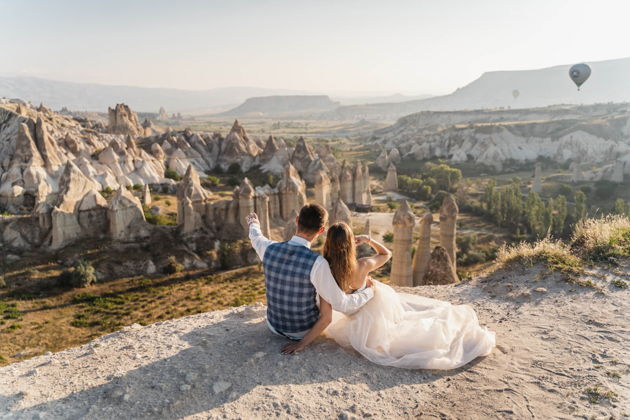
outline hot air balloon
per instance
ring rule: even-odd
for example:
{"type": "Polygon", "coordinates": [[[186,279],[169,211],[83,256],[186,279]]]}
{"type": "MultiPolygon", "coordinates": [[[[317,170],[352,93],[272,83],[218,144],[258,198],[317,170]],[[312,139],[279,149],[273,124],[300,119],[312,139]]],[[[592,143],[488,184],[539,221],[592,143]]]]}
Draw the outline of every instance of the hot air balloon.
{"type": "Polygon", "coordinates": [[[515,100],[516,99],[517,99],[520,94],[519,90],[518,89],[514,89],[512,92],[512,94],[515,100]]]}
{"type": "Polygon", "coordinates": [[[576,85],[579,91],[581,86],[589,77],[591,73],[591,69],[588,65],[584,63],[579,63],[581,64],[576,64],[572,66],[569,70],[569,75],[571,79],[576,85]]]}

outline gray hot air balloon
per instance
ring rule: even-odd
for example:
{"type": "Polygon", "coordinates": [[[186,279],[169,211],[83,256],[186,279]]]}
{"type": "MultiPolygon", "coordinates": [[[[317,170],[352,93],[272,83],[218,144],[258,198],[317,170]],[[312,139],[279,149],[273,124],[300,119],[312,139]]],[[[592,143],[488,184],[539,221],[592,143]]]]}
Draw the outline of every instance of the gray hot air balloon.
{"type": "Polygon", "coordinates": [[[517,99],[520,94],[519,90],[518,89],[514,89],[512,92],[512,94],[515,100],[516,99],[517,99]]]}
{"type": "Polygon", "coordinates": [[[576,64],[572,66],[569,70],[569,75],[580,91],[580,86],[588,79],[591,73],[591,69],[588,65],[584,63],[579,63],[581,64],[576,64]]]}

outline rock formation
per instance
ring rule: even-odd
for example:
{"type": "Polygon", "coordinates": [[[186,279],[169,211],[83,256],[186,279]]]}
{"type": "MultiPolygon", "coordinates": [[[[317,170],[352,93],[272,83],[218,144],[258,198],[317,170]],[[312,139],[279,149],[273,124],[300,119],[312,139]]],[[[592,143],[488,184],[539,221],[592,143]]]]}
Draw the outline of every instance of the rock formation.
{"type": "Polygon", "coordinates": [[[389,167],[390,163],[387,152],[384,150],[382,150],[381,153],[376,160],[376,165],[384,171],[386,171],[389,167]]]}
{"type": "Polygon", "coordinates": [[[354,203],[354,196],[353,186],[354,182],[353,177],[353,172],[345,160],[342,164],[339,177],[339,195],[342,200],[347,203],[354,203]]]}
{"type": "Polygon", "coordinates": [[[290,240],[297,232],[297,226],[296,219],[299,215],[298,210],[292,210],[292,211],[287,220],[285,227],[283,231],[283,240],[286,241],[290,240]]]}
{"type": "Polygon", "coordinates": [[[624,180],[624,168],[625,162],[624,162],[620,160],[615,160],[611,177],[611,181],[617,183],[622,183],[624,180]]]}
{"type": "Polygon", "coordinates": [[[426,212],[420,221],[420,235],[416,247],[413,263],[413,286],[425,285],[424,278],[428,270],[429,264],[431,257],[431,227],[433,220],[433,216],[431,212],[426,212]]]}
{"type": "Polygon", "coordinates": [[[397,173],[395,165],[391,163],[387,171],[386,178],[384,184],[384,191],[391,191],[395,192],[398,191],[398,184],[397,173]]]}
{"type": "Polygon", "coordinates": [[[534,180],[530,191],[540,194],[542,190],[542,170],[541,163],[537,162],[535,166],[534,175],[534,180]]]}
{"type": "Polygon", "coordinates": [[[330,218],[329,222],[331,225],[340,222],[344,222],[350,226],[351,226],[352,214],[347,205],[339,197],[335,203],[330,214],[330,218]]]}
{"type": "MultiPolygon", "coordinates": [[[[619,104],[606,107],[603,103],[583,106],[564,106],[541,108],[502,110],[481,110],[438,112],[422,112],[405,116],[392,125],[374,133],[372,137],[375,147],[383,148],[406,159],[424,160],[442,158],[454,163],[471,162],[492,167],[501,172],[506,164],[533,162],[543,156],[558,164],[578,161],[586,167],[608,164],[618,158],[627,161],[630,155],[630,144],[627,140],[630,114],[626,106],[619,104]]],[[[379,165],[386,161],[379,157],[379,165]]],[[[626,165],[625,172],[630,172],[626,165]]]]}
{"type": "Polygon", "coordinates": [[[276,187],[280,198],[280,213],[282,219],[287,220],[295,209],[297,212],[306,202],[306,186],[304,182],[300,177],[293,165],[288,164],[284,172],[283,177],[278,183],[276,187]]]}
{"type": "Polygon", "coordinates": [[[324,171],[319,171],[316,176],[315,181],[315,201],[322,206],[327,209],[331,206],[331,183],[330,179],[324,171]]]}
{"type": "Polygon", "coordinates": [[[246,232],[248,229],[248,225],[246,220],[246,216],[255,211],[255,206],[254,198],[255,192],[253,186],[247,177],[245,177],[242,182],[239,188],[238,198],[239,202],[239,218],[241,225],[246,232]]]}
{"type": "Polygon", "coordinates": [[[229,168],[231,164],[238,164],[242,171],[247,171],[254,163],[256,156],[262,151],[256,142],[249,137],[244,127],[239,124],[236,119],[234,124],[222,144],[220,152],[221,156],[221,160],[219,164],[224,170],[229,168]]]}
{"type": "Polygon", "coordinates": [[[90,236],[98,236],[99,232],[92,226],[81,226],[79,212],[100,213],[102,222],[107,220],[105,202],[104,198],[97,192],[98,185],[84,175],[73,162],[68,162],[60,179],[60,191],[56,202],[52,208],[49,221],[44,217],[40,217],[40,223],[44,222],[42,228],[50,226],[51,230],[50,243],[51,248],[58,249],[78,239],[90,236]]]}
{"type": "Polygon", "coordinates": [[[431,255],[429,266],[428,270],[424,277],[423,284],[426,285],[439,285],[450,284],[459,282],[454,266],[451,261],[447,251],[443,246],[436,246],[431,255]]]}
{"type": "Polygon", "coordinates": [[[125,240],[136,239],[138,235],[138,231],[142,228],[146,221],[140,200],[124,187],[120,186],[114,195],[108,206],[109,233],[114,240],[125,240]]]}
{"type": "Polygon", "coordinates": [[[150,190],[149,185],[145,184],[143,188],[142,198],[142,203],[144,206],[148,206],[152,204],[152,199],[150,190]]]}
{"type": "Polygon", "coordinates": [[[119,134],[137,136],[143,135],[144,129],[139,122],[136,114],[130,110],[128,106],[124,104],[117,104],[114,109],[108,107],[108,119],[109,117],[108,131],[113,134],[119,134]]]}
{"type": "Polygon", "coordinates": [[[451,261],[454,271],[456,268],[456,223],[459,209],[454,199],[450,194],[444,198],[440,211],[440,244],[446,251],[451,261]]]}
{"type": "Polygon", "coordinates": [[[415,217],[406,200],[403,199],[393,218],[394,239],[392,264],[390,280],[391,284],[401,286],[413,286],[413,276],[412,269],[411,252],[413,236],[413,231],[415,223],[415,217]]]}
{"type": "Polygon", "coordinates": [[[199,175],[194,168],[190,165],[177,191],[178,208],[177,215],[177,223],[182,226],[182,233],[190,233],[203,228],[205,224],[204,220],[207,209],[206,207],[210,197],[210,193],[201,186],[199,175]]]}
{"type": "Polygon", "coordinates": [[[270,212],[269,203],[270,201],[269,196],[261,192],[257,192],[255,196],[255,210],[258,216],[260,222],[261,230],[264,236],[268,238],[270,237],[270,212]]]}

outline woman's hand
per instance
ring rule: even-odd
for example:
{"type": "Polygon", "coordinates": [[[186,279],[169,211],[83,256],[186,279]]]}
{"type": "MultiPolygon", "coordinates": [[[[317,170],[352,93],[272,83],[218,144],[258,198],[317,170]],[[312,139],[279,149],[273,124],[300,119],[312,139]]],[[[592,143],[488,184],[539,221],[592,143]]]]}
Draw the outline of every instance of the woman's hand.
{"type": "Polygon", "coordinates": [[[303,342],[303,340],[300,340],[302,341],[290,343],[284,346],[281,351],[282,354],[294,354],[303,350],[307,347],[306,346],[303,342]]]}
{"type": "Polygon", "coordinates": [[[363,243],[369,243],[371,239],[368,235],[356,235],[355,237],[355,241],[357,245],[359,245],[363,243]]]}

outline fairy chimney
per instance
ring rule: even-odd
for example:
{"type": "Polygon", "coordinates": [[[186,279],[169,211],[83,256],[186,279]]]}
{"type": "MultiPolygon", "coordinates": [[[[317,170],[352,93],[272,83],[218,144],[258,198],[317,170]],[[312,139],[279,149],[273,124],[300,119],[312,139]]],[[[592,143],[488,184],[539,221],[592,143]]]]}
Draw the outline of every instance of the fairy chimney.
{"type": "Polygon", "coordinates": [[[338,222],[344,222],[350,226],[351,224],[352,214],[347,205],[339,197],[335,203],[332,210],[330,217],[330,225],[338,222]]]}
{"type": "Polygon", "coordinates": [[[534,175],[534,180],[530,191],[540,194],[542,190],[542,179],[541,181],[542,172],[541,163],[537,162],[535,166],[534,175]]]}
{"type": "Polygon", "coordinates": [[[315,180],[315,201],[319,204],[326,209],[330,207],[331,203],[331,184],[330,179],[326,173],[320,170],[316,175],[315,180]]]}
{"type": "Polygon", "coordinates": [[[239,210],[239,214],[238,218],[243,229],[247,232],[248,226],[246,219],[247,215],[253,212],[255,208],[254,197],[254,188],[253,186],[247,177],[245,177],[242,182],[240,186],[238,196],[239,210]]]}
{"type": "Polygon", "coordinates": [[[270,234],[270,211],[269,205],[270,201],[269,196],[263,193],[257,193],[254,200],[255,204],[255,212],[257,213],[260,223],[262,233],[265,237],[269,238],[270,234]]]}
{"type": "Polygon", "coordinates": [[[440,233],[440,243],[442,247],[444,247],[451,261],[453,268],[456,269],[456,222],[458,214],[458,207],[454,199],[450,194],[444,198],[440,211],[440,223],[439,227],[440,233]]]}
{"type": "Polygon", "coordinates": [[[287,220],[283,233],[283,240],[286,241],[290,240],[297,232],[297,224],[296,220],[298,216],[298,211],[294,209],[290,214],[287,220]]]}
{"type": "Polygon", "coordinates": [[[392,192],[398,191],[398,180],[396,166],[392,163],[390,163],[384,184],[384,190],[387,191],[394,191],[392,192]]]}
{"type": "Polygon", "coordinates": [[[415,223],[415,217],[410,208],[406,200],[402,200],[401,204],[394,215],[393,220],[394,237],[392,267],[390,280],[393,285],[404,286],[413,286],[413,279],[411,253],[413,235],[413,231],[415,223]]]}
{"type": "Polygon", "coordinates": [[[431,225],[433,221],[433,214],[429,211],[420,219],[420,235],[416,246],[416,250],[413,262],[413,286],[424,285],[424,277],[428,269],[431,256],[431,225]]]}
{"type": "Polygon", "coordinates": [[[431,255],[428,270],[424,277],[423,284],[426,285],[441,285],[458,283],[459,279],[456,273],[455,268],[451,261],[447,251],[443,246],[436,246],[431,255]]]}

